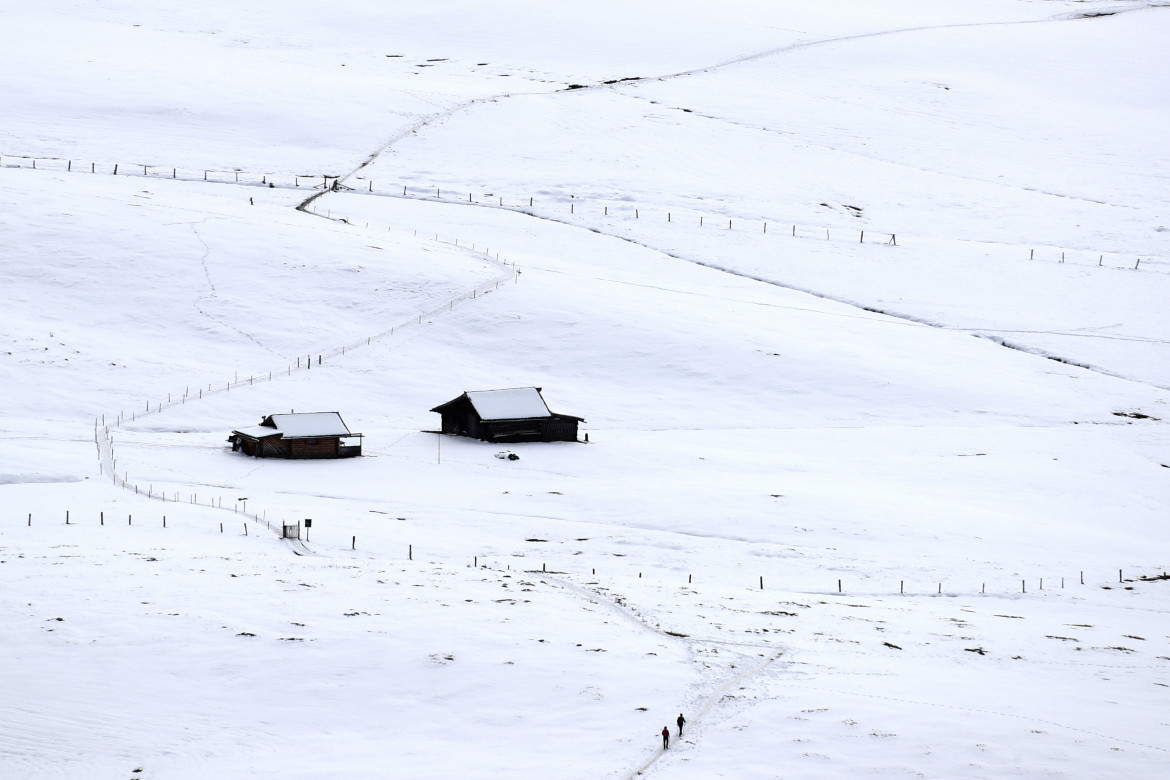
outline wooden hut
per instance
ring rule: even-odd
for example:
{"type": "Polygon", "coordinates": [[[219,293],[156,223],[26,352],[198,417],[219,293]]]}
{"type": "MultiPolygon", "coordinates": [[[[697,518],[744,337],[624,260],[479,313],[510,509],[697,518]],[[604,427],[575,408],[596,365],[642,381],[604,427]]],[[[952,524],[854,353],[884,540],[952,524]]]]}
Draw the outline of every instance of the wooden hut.
{"type": "Polygon", "coordinates": [[[541,394],[541,388],[528,387],[481,391],[468,391],[458,397],[431,410],[442,415],[442,433],[470,437],[492,442],[577,441],[579,423],[585,421],[579,417],[550,412],[541,394]]]}
{"type": "Polygon", "coordinates": [[[301,459],[320,458],[340,458],[361,456],[363,434],[351,432],[337,412],[271,414],[264,418],[259,425],[232,431],[228,439],[232,444],[232,450],[256,457],[267,457],[301,459]]]}

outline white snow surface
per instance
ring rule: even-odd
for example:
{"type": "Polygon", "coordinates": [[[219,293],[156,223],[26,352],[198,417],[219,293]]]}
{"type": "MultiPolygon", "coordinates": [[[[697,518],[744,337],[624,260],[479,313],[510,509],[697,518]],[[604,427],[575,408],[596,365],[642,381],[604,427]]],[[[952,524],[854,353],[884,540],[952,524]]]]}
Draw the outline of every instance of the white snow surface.
{"type": "Polygon", "coordinates": [[[510,388],[482,391],[467,391],[466,395],[481,418],[485,420],[503,420],[525,418],[549,417],[550,413],[539,391],[534,388],[510,388]]]}
{"type": "Polygon", "coordinates": [[[902,778],[1162,778],[1170,756],[1170,224],[1170,83],[1165,76],[1168,3],[1138,0],[733,0],[719,4],[555,0],[198,4],[53,0],[4,7],[0,79],[0,616],[0,778],[902,778]],[[516,444],[511,462],[480,441],[433,435],[433,406],[465,387],[550,389],[554,407],[588,419],[589,443],[516,444]],[[285,409],[333,409],[364,435],[363,458],[320,461],[259,460],[231,452],[225,436],[240,424],[285,409]],[[658,733],[683,712],[688,729],[664,751],[658,733]]]}
{"type": "Polygon", "coordinates": [[[270,417],[279,432],[283,433],[285,437],[338,436],[346,436],[351,433],[338,412],[311,412],[305,413],[274,414],[270,417]]]}

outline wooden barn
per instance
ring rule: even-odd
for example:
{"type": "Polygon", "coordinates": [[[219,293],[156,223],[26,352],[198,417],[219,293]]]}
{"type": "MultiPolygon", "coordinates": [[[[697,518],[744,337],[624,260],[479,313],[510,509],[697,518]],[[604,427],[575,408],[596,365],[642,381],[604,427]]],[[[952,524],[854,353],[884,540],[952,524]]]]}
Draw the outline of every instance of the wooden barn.
{"type": "Polygon", "coordinates": [[[468,391],[456,398],[431,410],[442,415],[442,433],[466,436],[492,442],[577,441],[579,423],[585,421],[578,417],[550,412],[541,394],[541,388],[528,387],[482,391],[468,391]]]}
{"type": "Polygon", "coordinates": [[[232,431],[228,439],[232,444],[232,450],[256,457],[266,457],[300,459],[323,458],[340,458],[361,456],[363,434],[351,432],[337,412],[272,414],[264,418],[259,425],[232,431]]]}

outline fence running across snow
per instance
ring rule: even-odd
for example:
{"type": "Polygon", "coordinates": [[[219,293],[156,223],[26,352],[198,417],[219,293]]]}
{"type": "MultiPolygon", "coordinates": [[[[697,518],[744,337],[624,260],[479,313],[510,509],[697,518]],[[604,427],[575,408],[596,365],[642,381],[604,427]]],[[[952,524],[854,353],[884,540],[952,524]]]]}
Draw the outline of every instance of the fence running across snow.
{"type": "MultiPolygon", "coordinates": [[[[881,579],[857,572],[854,579],[836,578],[823,586],[781,579],[766,586],[766,576],[760,575],[747,579],[740,578],[740,571],[729,578],[725,572],[711,572],[697,580],[693,573],[672,582],[664,578],[659,570],[655,578],[647,577],[634,564],[623,571],[614,568],[599,575],[598,568],[576,563],[572,570],[551,568],[545,563],[538,569],[497,562],[493,564],[487,557],[474,556],[464,564],[453,563],[459,556],[422,560],[412,543],[399,548],[399,559],[434,566],[464,565],[471,568],[538,576],[562,576],[596,580],[606,576],[615,579],[620,577],[696,589],[705,584],[720,587],[742,588],[783,594],[787,593],[866,596],[1019,596],[1036,595],[1080,587],[1093,587],[1105,590],[1132,590],[1140,583],[1170,582],[1170,573],[1163,571],[1126,576],[1123,568],[1116,569],[1116,579],[1093,572],[1078,571],[1076,576],[1036,577],[1006,580],[1001,577],[978,585],[958,586],[936,581],[924,582],[921,577],[913,581],[881,579]]],[[[47,519],[42,515],[35,516],[35,524],[39,527],[47,523],[59,526],[99,525],[141,528],[152,522],[162,528],[173,528],[175,523],[162,514],[161,519],[144,520],[140,514],[137,523],[130,512],[123,523],[121,513],[100,511],[84,519],[67,509],[63,516],[47,519]]],[[[243,512],[236,506],[231,508],[284,539],[307,541],[308,524],[283,522],[275,525],[264,517],[243,512]]],[[[11,525],[33,527],[35,514],[29,513],[11,525]]],[[[240,535],[250,535],[248,522],[241,522],[240,535]]],[[[337,548],[335,541],[327,536],[321,543],[325,546],[337,548]]],[[[351,551],[356,549],[356,535],[350,535],[351,551]]],[[[219,533],[226,533],[225,523],[219,522],[219,533]]]]}
{"type": "MultiPolygon", "coordinates": [[[[654,219],[671,224],[728,230],[749,230],[763,234],[822,240],[845,240],[858,243],[898,244],[897,234],[860,229],[834,228],[828,225],[802,226],[786,221],[691,213],[677,213],[663,209],[651,210],[622,200],[621,204],[596,203],[573,196],[539,200],[533,196],[504,196],[498,193],[482,194],[478,199],[465,187],[444,189],[439,186],[413,186],[397,183],[378,187],[373,179],[355,178],[362,185],[352,186],[343,183],[348,177],[328,174],[255,173],[238,169],[228,171],[184,169],[172,166],[137,164],[78,162],[61,158],[0,155],[0,167],[9,167],[193,181],[254,187],[348,192],[414,200],[435,200],[511,211],[573,224],[566,217],[596,217],[630,219],[654,219]]],[[[1151,260],[1163,266],[1162,261],[1150,255],[1135,257],[1096,250],[1070,250],[1048,246],[1038,253],[1035,248],[1029,250],[1028,259],[1116,269],[1151,270],[1151,260]]]]}

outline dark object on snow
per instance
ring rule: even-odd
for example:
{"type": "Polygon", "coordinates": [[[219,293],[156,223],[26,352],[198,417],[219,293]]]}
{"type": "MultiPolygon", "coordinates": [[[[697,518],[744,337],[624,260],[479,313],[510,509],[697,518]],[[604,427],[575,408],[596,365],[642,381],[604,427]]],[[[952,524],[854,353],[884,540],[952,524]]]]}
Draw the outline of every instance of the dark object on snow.
{"type": "Polygon", "coordinates": [[[259,425],[232,431],[228,438],[233,451],[256,457],[268,457],[302,459],[342,458],[360,456],[362,449],[362,433],[351,433],[338,412],[273,414],[264,418],[259,425]]]}
{"type": "Polygon", "coordinates": [[[528,387],[481,391],[469,391],[454,399],[430,410],[442,416],[442,433],[469,437],[491,442],[577,441],[578,423],[583,422],[583,418],[550,412],[541,394],[541,388],[528,387]]]}
{"type": "Polygon", "coordinates": [[[663,748],[666,749],[669,747],[669,731],[665,725],[661,733],[663,741],[663,748]]]}
{"type": "Polygon", "coordinates": [[[681,738],[683,731],[683,727],[686,721],[682,713],[680,713],[676,721],[678,728],[678,737],[681,738]]]}

